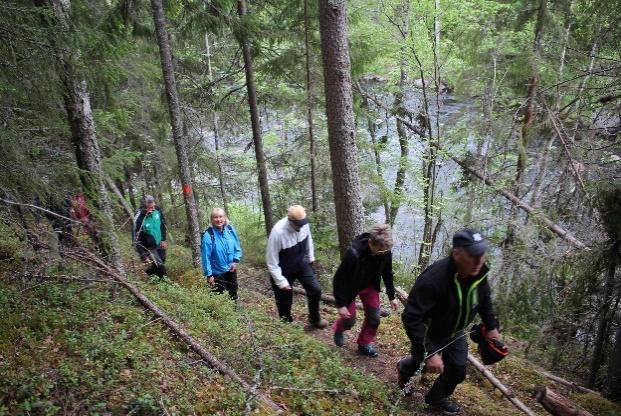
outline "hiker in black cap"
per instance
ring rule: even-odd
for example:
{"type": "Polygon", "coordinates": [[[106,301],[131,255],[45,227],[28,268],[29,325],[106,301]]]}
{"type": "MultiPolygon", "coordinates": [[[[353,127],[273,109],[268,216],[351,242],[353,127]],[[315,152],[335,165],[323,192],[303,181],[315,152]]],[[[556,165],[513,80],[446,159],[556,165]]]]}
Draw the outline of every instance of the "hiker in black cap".
{"type": "Polygon", "coordinates": [[[464,331],[478,312],[487,328],[486,339],[499,339],[498,324],[492,307],[490,288],[487,280],[488,268],[485,263],[485,253],[489,247],[481,233],[471,229],[463,229],[454,234],[451,255],[436,262],[423,271],[417,280],[409,295],[402,319],[407,334],[411,342],[410,356],[403,359],[398,363],[399,382],[402,388],[419,369],[423,361],[428,372],[441,373],[425,397],[425,402],[430,406],[447,414],[458,414],[461,408],[449,398],[458,384],[465,380],[468,349],[467,340],[464,331]]]}

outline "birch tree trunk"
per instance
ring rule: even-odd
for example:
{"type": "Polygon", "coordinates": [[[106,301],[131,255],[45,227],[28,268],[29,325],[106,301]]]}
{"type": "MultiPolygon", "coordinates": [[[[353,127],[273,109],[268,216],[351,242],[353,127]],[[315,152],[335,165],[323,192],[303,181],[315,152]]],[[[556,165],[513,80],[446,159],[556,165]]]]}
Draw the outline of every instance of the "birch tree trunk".
{"type": "Polygon", "coordinates": [[[363,226],[363,209],[358,171],[353,104],[349,50],[347,39],[347,21],[345,1],[319,0],[320,25],[326,105],[326,112],[328,123],[328,131],[338,236],[340,250],[342,256],[354,237],[361,233],[363,226]]]}
{"type": "MultiPolygon", "coordinates": [[[[246,36],[241,30],[238,36],[238,40],[242,49],[244,62],[248,97],[255,152],[257,163],[260,190],[265,222],[266,232],[268,236],[273,226],[273,219],[267,172],[267,166],[263,149],[262,137],[256,90],[251,52],[246,36]]],[[[238,13],[241,19],[247,14],[245,0],[238,0],[238,13]]]]}
{"type": "Polygon", "coordinates": [[[168,105],[171,126],[178,164],[188,224],[188,231],[193,260],[193,264],[198,267],[200,263],[200,226],[198,216],[198,210],[192,188],[192,179],[187,146],[187,139],[183,134],[183,126],[175,76],[172,59],[171,46],[167,32],[162,0],[151,0],[154,23],[160,52],[160,57],[168,105]]]}

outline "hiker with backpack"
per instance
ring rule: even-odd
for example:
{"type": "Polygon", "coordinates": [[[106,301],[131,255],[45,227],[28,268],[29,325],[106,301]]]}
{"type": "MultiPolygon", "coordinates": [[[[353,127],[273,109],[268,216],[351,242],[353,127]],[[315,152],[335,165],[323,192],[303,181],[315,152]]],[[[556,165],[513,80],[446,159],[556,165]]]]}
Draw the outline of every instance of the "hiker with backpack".
{"type": "Polygon", "coordinates": [[[240,242],[237,233],[229,221],[224,210],[220,208],[215,208],[211,211],[210,218],[211,225],[203,232],[201,247],[201,257],[204,276],[207,278],[209,284],[214,287],[214,291],[221,294],[226,290],[230,298],[236,302],[238,298],[237,293],[238,286],[237,279],[237,266],[241,259],[242,253],[240,242]]]}
{"type": "Polygon", "coordinates": [[[427,371],[440,374],[425,397],[425,401],[430,407],[441,411],[445,414],[459,414],[460,406],[449,398],[457,386],[465,379],[468,350],[467,335],[467,328],[478,312],[485,326],[484,337],[490,342],[499,340],[498,323],[491,302],[491,292],[487,277],[489,269],[485,263],[485,254],[489,245],[480,232],[470,229],[463,229],[453,234],[451,254],[426,268],[416,281],[409,295],[402,317],[403,324],[411,343],[410,355],[398,362],[399,385],[403,389],[412,376],[421,370],[424,364],[427,371]]]}
{"type": "Polygon", "coordinates": [[[145,271],[149,275],[156,275],[161,278],[166,275],[166,270],[165,266],[167,245],[166,238],[166,225],[164,215],[160,207],[156,205],[154,197],[150,195],[144,196],[144,208],[142,208],[136,218],[133,233],[136,250],[143,261],[149,264],[145,271]]]}
{"type": "Polygon", "coordinates": [[[357,340],[358,350],[361,354],[373,358],[379,355],[373,345],[380,322],[380,300],[379,296],[381,281],[383,280],[392,309],[397,310],[399,302],[395,298],[395,291],[393,282],[392,259],[391,249],[393,245],[390,225],[386,224],[377,224],[371,227],[370,231],[357,236],[345,253],[344,257],[333,278],[334,297],[340,318],[333,324],[334,343],[341,348],[345,342],[344,332],[350,329],[354,326],[356,318],[356,296],[360,297],[364,308],[365,318],[357,340]]]}

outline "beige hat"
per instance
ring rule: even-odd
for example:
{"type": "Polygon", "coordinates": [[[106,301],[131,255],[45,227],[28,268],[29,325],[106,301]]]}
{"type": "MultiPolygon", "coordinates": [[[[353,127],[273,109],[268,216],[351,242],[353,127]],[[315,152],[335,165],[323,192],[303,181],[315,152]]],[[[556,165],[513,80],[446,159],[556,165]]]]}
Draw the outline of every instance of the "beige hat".
{"type": "Polygon", "coordinates": [[[306,218],[306,212],[305,208],[300,205],[293,205],[289,207],[287,211],[287,215],[288,219],[293,220],[302,220],[306,218]]]}

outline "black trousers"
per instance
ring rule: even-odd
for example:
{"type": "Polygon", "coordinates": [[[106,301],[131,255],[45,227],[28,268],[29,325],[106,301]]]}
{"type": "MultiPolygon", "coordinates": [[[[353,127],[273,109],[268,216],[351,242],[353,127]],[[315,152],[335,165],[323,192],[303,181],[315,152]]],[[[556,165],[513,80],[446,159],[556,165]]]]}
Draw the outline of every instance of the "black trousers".
{"type": "MultiPolygon", "coordinates": [[[[321,294],[321,288],[314,271],[308,264],[302,270],[296,273],[290,273],[285,276],[291,288],[296,280],[298,280],[306,292],[308,304],[308,318],[311,323],[316,323],[320,320],[319,305],[321,294]]],[[[280,318],[285,321],[292,322],[291,310],[293,298],[293,291],[281,290],[274,282],[270,275],[270,280],[275,296],[276,304],[280,318]]]]}
{"type": "Polygon", "coordinates": [[[166,260],[166,250],[158,247],[159,248],[155,248],[146,250],[145,249],[141,250],[141,257],[143,261],[150,261],[149,265],[144,271],[149,275],[156,275],[159,277],[164,277],[167,273],[166,269],[164,265],[166,260]]]}
{"type": "MultiPolygon", "coordinates": [[[[440,352],[444,365],[444,371],[436,380],[431,388],[425,397],[426,403],[435,403],[442,399],[450,396],[454,391],[457,385],[464,381],[466,373],[468,346],[466,338],[461,331],[453,338],[431,340],[426,346],[426,354],[429,354],[455,340],[440,352]]],[[[401,374],[409,379],[418,369],[420,363],[415,361],[410,355],[398,362],[398,369],[401,374]]]]}
{"type": "Polygon", "coordinates": [[[238,299],[237,292],[238,287],[237,278],[237,272],[228,271],[224,273],[216,275],[213,275],[215,282],[214,291],[220,294],[224,293],[225,289],[228,293],[230,298],[235,301],[238,299]]]}

